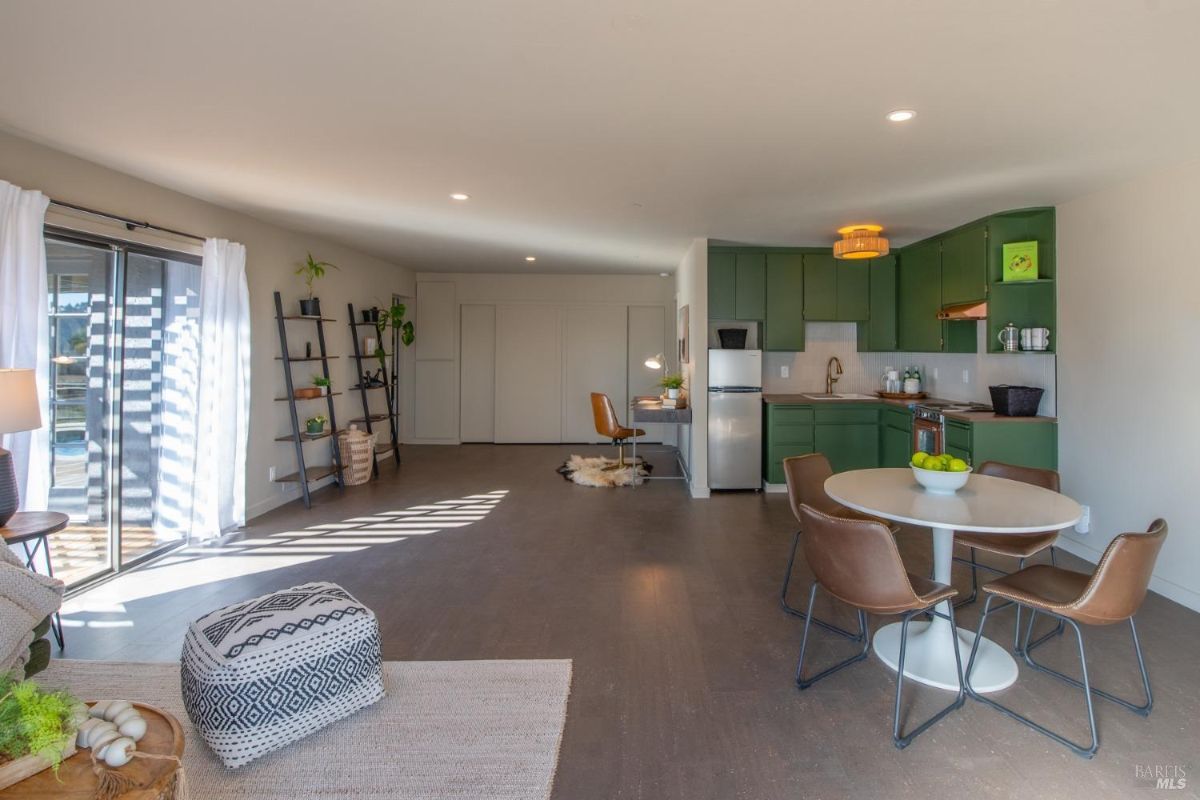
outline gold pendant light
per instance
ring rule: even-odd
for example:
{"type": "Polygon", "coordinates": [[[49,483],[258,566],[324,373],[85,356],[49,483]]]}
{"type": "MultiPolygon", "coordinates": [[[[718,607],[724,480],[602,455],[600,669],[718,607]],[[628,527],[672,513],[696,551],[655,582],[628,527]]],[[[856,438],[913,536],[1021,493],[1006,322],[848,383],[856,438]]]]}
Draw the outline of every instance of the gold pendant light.
{"type": "Polygon", "coordinates": [[[833,256],[838,259],[867,259],[883,256],[889,254],[889,243],[888,239],[880,235],[883,230],[882,226],[875,224],[856,224],[839,228],[838,232],[843,238],[833,244],[833,256]]]}

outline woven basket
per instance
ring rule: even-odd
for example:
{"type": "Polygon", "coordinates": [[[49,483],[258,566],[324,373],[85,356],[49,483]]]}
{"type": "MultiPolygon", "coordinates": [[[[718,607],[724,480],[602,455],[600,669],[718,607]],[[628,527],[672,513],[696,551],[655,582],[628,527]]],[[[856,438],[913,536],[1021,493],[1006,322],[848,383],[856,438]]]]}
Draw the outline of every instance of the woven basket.
{"type": "Polygon", "coordinates": [[[375,436],[353,427],[338,434],[338,441],[343,469],[343,478],[345,485],[351,486],[364,484],[370,480],[374,462],[375,436]]]}

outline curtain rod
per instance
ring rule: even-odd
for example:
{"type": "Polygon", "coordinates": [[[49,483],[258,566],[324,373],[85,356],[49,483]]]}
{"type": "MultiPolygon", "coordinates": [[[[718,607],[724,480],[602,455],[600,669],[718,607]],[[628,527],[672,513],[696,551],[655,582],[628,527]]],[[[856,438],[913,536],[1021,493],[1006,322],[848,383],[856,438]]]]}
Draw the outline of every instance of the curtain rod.
{"type": "Polygon", "coordinates": [[[204,242],[207,238],[196,235],[152,224],[148,222],[135,220],[79,205],[58,200],[51,199],[51,204],[122,223],[127,230],[142,229],[153,230],[204,242]]]}

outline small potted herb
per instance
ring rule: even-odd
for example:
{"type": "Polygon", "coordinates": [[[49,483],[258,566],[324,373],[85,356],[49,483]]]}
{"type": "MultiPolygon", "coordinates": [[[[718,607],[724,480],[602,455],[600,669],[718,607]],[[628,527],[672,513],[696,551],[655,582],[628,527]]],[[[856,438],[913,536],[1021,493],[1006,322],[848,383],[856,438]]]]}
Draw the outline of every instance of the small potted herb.
{"type": "MultiPolygon", "coordinates": [[[[10,675],[0,677],[0,772],[20,780],[46,768],[57,770],[62,761],[75,752],[75,737],[78,726],[87,716],[86,706],[65,691],[46,691],[32,681],[18,679],[10,675]]],[[[0,788],[9,785],[0,780],[0,788]]]]}
{"type": "Polygon", "coordinates": [[[307,434],[314,436],[322,434],[328,418],[320,414],[307,419],[305,423],[307,434]]]}
{"type": "Polygon", "coordinates": [[[300,299],[300,315],[317,317],[321,315],[319,299],[313,296],[313,282],[324,277],[328,268],[339,269],[336,265],[322,261],[316,261],[309,252],[306,262],[296,269],[296,274],[303,276],[308,292],[308,299],[300,299]]]}
{"type": "Polygon", "coordinates": [[[670,399],[678,399],[680,391],[683,386],[685,381],[682,374],[675,373],[666,375],[660,380],[659,385],[667,391],[667,397],[670,399]]]}
{"type": "Polygon", "coordinates": [[[329,395],[331,383],[330,379],[321,375],[314,375],[312,379],[312,385],[320,390],[319,395],[329,395]]]}

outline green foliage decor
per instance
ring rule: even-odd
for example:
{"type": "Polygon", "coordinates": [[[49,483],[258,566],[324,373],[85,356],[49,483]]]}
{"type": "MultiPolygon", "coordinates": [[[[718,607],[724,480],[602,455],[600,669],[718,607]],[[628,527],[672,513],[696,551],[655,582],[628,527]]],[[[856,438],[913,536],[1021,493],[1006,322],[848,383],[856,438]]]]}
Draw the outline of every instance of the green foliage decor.
{"type": "Polygon", "coordinates": [[[322,375],[314,375],[312,378],[312,383],[314,387],[326,388],[331,385],[330,379],[325,377],[322,375]]]}
{"type": "Polygon", "coordinates": [[[665,389],[681,389],[685,381],[683,374],[676,373],[666,375],[659,381],[659,385],[665,389]]]}
{"type": "Polygon", "coordinates": [[[296,274],[304,277],[309,299],[313,299],[313,285],[314,281],[324,277],[328,268],[339,269],[336,265],[322,261],[316,261],[310,253],[308,253],[306,262],[296,269],[296,274]]]}
{"type": "Polygon", "coordinates": [[[20,681],[11,675],[0,678],[0,758],[15,760],[31,754],[42,756],[56,771],[73,740],[79,723],[86,718],[86,706],[67,692],[44,690],[31,680],[20,681]]]}
{"type": "Polygon", "coordinates": [[[382,367],[386,367],[386,350],[384,346],[384,333],[390,329],[399,331],[400,342],[406,347],[411,346],[415,339],[415,332],[413,322],[405,319],[406,307],[404,303],[393,303],[388,309],[382,309],[378,320],[375,324],[377,331],[378,344],[374,354],[382,367]]]}

